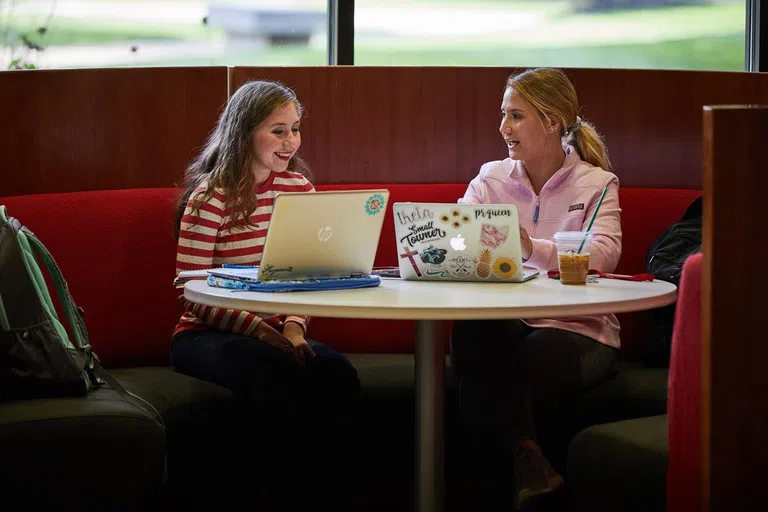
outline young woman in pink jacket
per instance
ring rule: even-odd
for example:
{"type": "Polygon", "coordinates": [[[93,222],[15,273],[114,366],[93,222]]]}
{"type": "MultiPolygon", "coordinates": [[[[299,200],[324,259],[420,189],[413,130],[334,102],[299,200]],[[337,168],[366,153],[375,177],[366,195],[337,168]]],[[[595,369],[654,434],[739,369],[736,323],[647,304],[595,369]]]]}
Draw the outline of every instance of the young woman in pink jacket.
{"type": "MultiPolygon", "coordinates": [[[[451,340],[451,354],[459,382],[459,406],[464,423],[472,436],[488,444],[493,453],[502,454],[502,467],[513,462],[516,506],[522,510],[565,483],[539,448],[535,425],[553,421],[562,408],[608,375],[616,360],[619,344],[619,325],[613,314],[551,319],[454,322],[451,340]]],[[[564,72],[540,67],[508,78],[502,100],[500,132],[509,151],[509,158],[484,164],[459,202],[515,204],[519,212],[522,253],[525,264],[545,271],[557,268],[557,254],[553,238],[554,232],[585,230],[605,186],[607,191],[592,228],[590,267],[612,273],[621,255],[621,228],[617,178],[612,172],[606,149],[594,127],[580,117],[576,91],[564,72]]]]}

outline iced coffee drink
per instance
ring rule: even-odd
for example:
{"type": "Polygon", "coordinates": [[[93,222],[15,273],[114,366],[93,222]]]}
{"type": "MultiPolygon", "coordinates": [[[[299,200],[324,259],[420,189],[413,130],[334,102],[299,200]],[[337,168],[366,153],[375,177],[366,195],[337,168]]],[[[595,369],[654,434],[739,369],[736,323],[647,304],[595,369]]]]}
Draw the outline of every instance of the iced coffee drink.
{"type": "Polygon", "coordinates": [[[557,246],[558,258],[558,265],[561,283],[567,285],[585,285],[587,282],[587,276],[589,268],[589,262],[590,246],[592,237],[591,233],[579,232],[559,232],[555,234],[555,241],[557,246]]]}
{"type": "Polygon", "coordinates": [[[570,285],[584,285],[587,281],[587,275],[589,267],[589,254],[579,254],[572,252],[563,252],[558,254],[558,260],[560,276],[560,283],[570,285]]]}

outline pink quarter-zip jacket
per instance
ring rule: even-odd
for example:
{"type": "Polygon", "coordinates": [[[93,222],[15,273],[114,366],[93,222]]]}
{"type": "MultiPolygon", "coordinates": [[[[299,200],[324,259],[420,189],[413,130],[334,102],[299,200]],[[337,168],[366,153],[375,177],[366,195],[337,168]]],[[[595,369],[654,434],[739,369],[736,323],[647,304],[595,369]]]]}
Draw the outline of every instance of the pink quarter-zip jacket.
{"type": "MultiPolygon", "coordinates": [[[[457,202],[472,204],[513,204],[517,207],[520,225],[528,231],[533,247],[532,255],[524,264],[545,271],[559,268],[554,234],[559,231],[585,231],[604,187],[607,191],[591,230],[593,235],[589,267],[606,272],[613,272],[620,258],[622,246],[621,222],[618,192],[619,182],[615,175],[582,160],[573,146],[565,146],[566,157],[563,166],[546,183],[537,197],[522,163],[509,158],[484,164],[477,175],[470,183],[465,195],[457,202]]],[[[531,327],[552,327],[578,333],[613,347],[620,348],[619,324],[615,316],[611,314],[550,319],[523,319],[531,327]]]]}

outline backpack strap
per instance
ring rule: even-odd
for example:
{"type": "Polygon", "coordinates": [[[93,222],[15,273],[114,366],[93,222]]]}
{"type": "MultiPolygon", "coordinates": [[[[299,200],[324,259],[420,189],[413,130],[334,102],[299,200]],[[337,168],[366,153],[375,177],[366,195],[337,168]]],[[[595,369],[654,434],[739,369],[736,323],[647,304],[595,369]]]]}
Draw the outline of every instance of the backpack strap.
{"type": "MultiPolygon", "coordinates": [[[[34,252],[43,262],[50,275],[72,331],[73,339],[75,348],[79,350],[89,345],[89,341],[87,331],[81,315],[70,293],[66,282],[60,269],[51,254],[38,238],[27,227],[22,227],[21,231],[25,236],[22,241],[25,237],[34,252]]],[[[49,295],[45,294],[51,309],[55,312],[49,295]]],[[[39,272],[35,272],[39,280],[43,279],[39,272]]],[[[48,289],[44,285],[43,289],[48,289]]]]}
{"type": "Polygon", "coordinates": [[[17,240],[22,250],[22,255],[27,272],[35,289],[43,307],[51,318],[53,326],[60,338],[70,350],[75,348],[70,341],[65,329],[61,323],[57,312],[52,301],[47,285],[36,261],[34,261],[33,250],[29,242],[29,237],[32,233],[23,227],[17,219],[7,216],[4,205],[0,211],[0,217],[9,227],[15,234],[17,240]]]}
{"type": "Polygon", "coordinates": [[[165,428],[164,422],[161,413],[150,403],[139,396],[124,388],[101,364],[94,356],[92,361],[95,374],[127,401],[131,403],[151,416],[159,426],[165,428]]]}

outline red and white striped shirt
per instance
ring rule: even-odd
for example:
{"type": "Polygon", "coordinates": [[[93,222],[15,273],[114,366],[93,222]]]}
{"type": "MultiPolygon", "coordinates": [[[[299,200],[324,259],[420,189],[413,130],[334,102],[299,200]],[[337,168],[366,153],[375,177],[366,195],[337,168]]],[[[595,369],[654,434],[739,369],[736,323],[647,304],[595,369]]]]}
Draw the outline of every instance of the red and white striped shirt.
{"type": "MultiPolygon", "coordinates": [[[[200,203],[195,199],[198,193],[206,190],[208,183],[204,183],[190,196],[181,221],[177,252],[176,275],[181,271],[205,269],[228,264],[256,265],[260,262],[268,226],[270,222],[274,200],[278,192],[314,192],[314,187],[303,175],[287,171],[278,173],[272,172],[267,181],[254,189],[257,198],[256,209],[250,216],[251,226],[232,227],[231,210],[226,207],[226,197],[218,188],[207,201],[200,203]]],[[[186,310],[176,327],[174,334],[191,329],[204,329],[211,326],[240,334],[251,335],[262,320],[274,326],[290,321],[296,322],[306,330],[309,319],[305,316],[295,315],[253,314],[249,312],[204,306],[184,300],[183,294],[180,298],[186,310]]]]}

